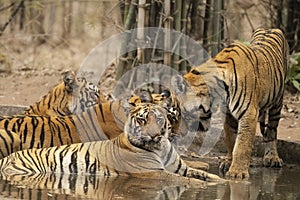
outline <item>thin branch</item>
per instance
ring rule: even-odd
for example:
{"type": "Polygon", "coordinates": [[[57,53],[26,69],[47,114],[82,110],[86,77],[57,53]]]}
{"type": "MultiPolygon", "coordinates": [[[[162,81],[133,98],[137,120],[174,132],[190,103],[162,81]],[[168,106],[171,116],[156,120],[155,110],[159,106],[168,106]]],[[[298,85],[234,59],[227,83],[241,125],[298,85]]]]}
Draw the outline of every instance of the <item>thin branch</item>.
{"type": "Polygon", "coordinates": [[[248,14],[246,9],[244,9],[244,12],[248,22],[251,28],[252,33],[254,30],[255,30],[250,18],[248,14]]]}
{"type": "Polygon", "coordinates": [[[1,9],[0,7],[0,12],[1,12],[14,6],[16,2],[11,3],[10,5],[2,7],[1,9]]]}
{"type": "Polygon", "coordinates": [[[23,8],[24,1],[26,0],[21,0],[21,1],[20,3],[11,15],[6,23],[0,27],[0,38],[7,27],[14,18],[18,12],[18,11],[22,6],[23,8]]]}

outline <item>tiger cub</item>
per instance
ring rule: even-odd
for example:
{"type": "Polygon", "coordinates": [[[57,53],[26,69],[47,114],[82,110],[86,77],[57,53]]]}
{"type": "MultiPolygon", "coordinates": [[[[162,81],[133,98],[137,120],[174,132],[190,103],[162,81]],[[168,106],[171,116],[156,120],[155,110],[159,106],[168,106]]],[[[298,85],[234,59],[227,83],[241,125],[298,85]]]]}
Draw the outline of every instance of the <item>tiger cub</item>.
{"type": "Polygon", "coordinates": [[[221,181],[222,179],[216,175],[188,167],[171,144],[168,138],[170,127],[167,117],[166,111],[158,105],[146,103],[143,103],[131,109],[129,114],[128,119],[125,123],[124,133],[111,140],[73,144],[47,148],[25,150],[16,152],[0,160],[0,170],[2,174],[19,175],[30,175],[38,173],[91,174],[109,176],[130,175],[140,177],[144,177],[148,174],[153,178],[154,172],[164,173],[173,176],[185,177],[213,181],[221,181]]]}
{"type": "Polygon", "coordinates": [[[283,163],[282,159],[278,156],[277,147],[277,129],[283,102],[284,84],[288,67],[289,47],[282,31],[278,29],[258,29],[253,33],[250,45],[246,45],[239,42],[235,42],[225,48],[213,58],[201,65],[192,69],[183,78],[179,76],[173,78],[172,83],[180,100],[183,112],[190,116],[190,123],[199,123],[203,127],[207,127],[215,104],[221,105],[225,114],[224,130],[225,138],[225,142],[228,152],[226,159],[220,166],[220,170],[225,173],[227,171],[226,176],[232,178],[248,178],[249,174],[248,170],[250,162],[253,142],[256,130],[256,123],[259,117],[262,126],[265,122],[264,114],[268,111],[268,124],[261,128],[264,140],[266,146],[264,158],[264,165],[271,167],[282,167],[283,163]],[[196,118],[193,116],[201,116],[196,118]]]}
{"type": "Polygon", "coordinates": [[[83,112],[89,107],[94,105],[98,103],[102,97],[97,87],[93,83],[89,82],[83,77],[76,77],[76,74],[72,71],[68,71],[63,74],[63,82],[59,84],[54,87],[38,102],[30,106],[25,110],[23,114],[28,115],[58,116],[64,116],[83,112]]]}

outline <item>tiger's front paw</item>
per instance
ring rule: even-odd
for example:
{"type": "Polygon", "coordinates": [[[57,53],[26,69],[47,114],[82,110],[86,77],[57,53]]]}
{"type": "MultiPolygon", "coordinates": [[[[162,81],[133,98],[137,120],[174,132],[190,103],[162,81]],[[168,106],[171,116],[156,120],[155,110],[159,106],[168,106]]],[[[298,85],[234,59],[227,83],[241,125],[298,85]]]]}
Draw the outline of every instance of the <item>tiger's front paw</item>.
{"type": "Polygon", "coordinates": [[[249,177],[249,173],[247,168],[247,170],[243,170],[233,169],[230,168],[228,172],[227,172],[225,176],[227,177],[225,178],[234,179],[248,179],[249,177]]]}
{"type": "Polygon", "coordinates": [[[206,172],[206,171],[194,169],[190,168],[188,172],[187,177],[194,178],[206,181],[226,181],[217,175],[206,172]]]}
{"type": "Polygon", "coordinates": [[[226,158],[223,162],[222,161],[219,167],[219,172],[223,174],[227,174],[226,173],[229,169],[231,165],[231,159],[226,158]]]}
{"type": "Polygon", "coordinates": [[[283,161],[279,156],[271,155],[266,155],[265,157],[264,155],[263,163],[265,167],[269,167],[280,168],[283,166],[283,161]]]}
{"type": "Polygon", "coordinates": [[[275,140],[271,141],[265,142],[265,152],[264,156],[263,163],[265,167],[272,167],[281,168],[283,165],[283,163],[282,159],[278,156],[277,147],[277,142],[278,141],[275,140]]]}
{"type": "Polygon", "coordinates": [[[209,165],[210,164],[199,161],[192,161],[184,160],[187,165],[192,168],[201,170],[208,171],[209,167],[209,165]]]}

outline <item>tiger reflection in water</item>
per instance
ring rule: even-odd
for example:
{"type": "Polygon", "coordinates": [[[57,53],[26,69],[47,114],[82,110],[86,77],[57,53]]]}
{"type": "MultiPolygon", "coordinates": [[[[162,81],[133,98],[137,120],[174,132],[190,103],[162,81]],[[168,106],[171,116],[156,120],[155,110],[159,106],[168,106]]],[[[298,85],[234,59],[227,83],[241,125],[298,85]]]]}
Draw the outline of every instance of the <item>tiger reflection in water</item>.
{"type": "Polygon", "coordinates": [[[125,199],[140,199],[141,195],[145,199],[179,199],[183,192],[190,188],[201,188],[206,186],[206,183],[191,180],[179,181],[175,179],[168,180],[163,177],[160,180],[117,176],[119,177],[107,177],[91,175],[63,174],[57,174],[53,173],[51,174],[35,174],[31,176],[18,175],[14,176],[2,176],[0,182],[0,199],[7,198],[5,197],[20,199],[42,200],[47,199],[79,199],[83,198],[94,199],[116,199],[121,197],[125,199]]]}

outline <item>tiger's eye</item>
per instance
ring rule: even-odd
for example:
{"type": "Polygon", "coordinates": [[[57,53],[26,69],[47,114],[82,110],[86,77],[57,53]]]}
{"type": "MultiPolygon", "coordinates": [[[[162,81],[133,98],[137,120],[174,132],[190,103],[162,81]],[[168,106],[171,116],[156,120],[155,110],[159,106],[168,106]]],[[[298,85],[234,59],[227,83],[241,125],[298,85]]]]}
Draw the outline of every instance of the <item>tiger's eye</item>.
{"type": "Polygon", "coordinates": [[[190,72],[195,75],[200,75],[200,72],[194,69],[190,72]]]}

